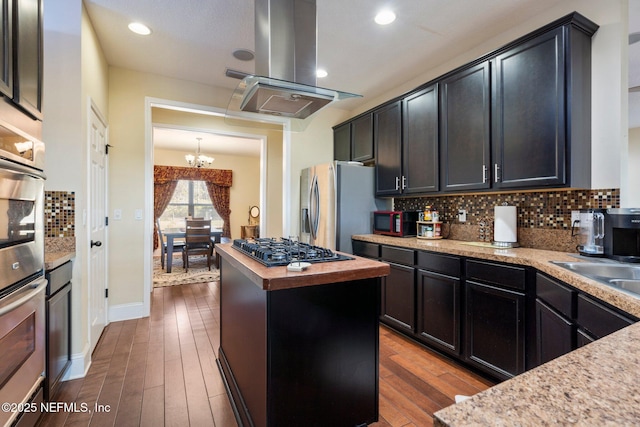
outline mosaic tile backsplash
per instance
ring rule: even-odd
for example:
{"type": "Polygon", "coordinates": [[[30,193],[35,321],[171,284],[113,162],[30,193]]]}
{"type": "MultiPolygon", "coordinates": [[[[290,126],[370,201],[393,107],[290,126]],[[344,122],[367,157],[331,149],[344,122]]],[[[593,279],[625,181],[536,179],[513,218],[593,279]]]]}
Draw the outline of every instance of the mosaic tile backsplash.
{"type": "Polygon", "coordinates": [[[394,198],[394,210],[420,210],[429,205],[438,210],[442,221],[446,223],[444,232],[450,238],[461,240],[491,240],[494,211],[494,206],[506,204],[518,206],[518,240],[521,246],[536,248],[574,252],[576,243],[571,235],[571,210],[598,208],[620,208],[620,189],[600,189],[598,190],[558,190],[534,192],[519,192],[513,193],[449,195],[412,198],[394,198]],[[467,210],[467,222],[461,224],[457,220],[457,214],[460,209],[467,210]]]}
{"type": "Polygon", "coordinates": [[[45,191],[44,210],[45,232],[45,237],[75,237],[75,192],[55,191],[45,191]]]}

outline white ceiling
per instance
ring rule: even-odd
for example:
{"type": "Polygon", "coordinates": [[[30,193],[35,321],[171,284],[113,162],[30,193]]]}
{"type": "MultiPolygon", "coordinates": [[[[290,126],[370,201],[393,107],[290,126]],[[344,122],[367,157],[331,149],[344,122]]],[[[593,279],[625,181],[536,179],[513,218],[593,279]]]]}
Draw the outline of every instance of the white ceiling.
{"type": "Polygon", "coordinates": [[[184,154],[191,153],[195,153],[197,149],[197,138],[201,138],[200,153],[213,157],[217,155],[232,155],[252,157],[260,157],[260,140],[216,133],[201,131],[196,131],[166,127],[155,126],[153,129],[153,136],[154,148],[171,150],[184,151],[184,154]]]}
{"type": "MultiPolygon", "coordinates": [[[[411,80],[441,63],[469,50],[480,41],[490,38],[563,1],[561,0],[484,0],[480,2],[464,0],[317,0],[318,66],[327,70],[330,76],[318,80],[318,86],[361,94],[364,99],[343,101],[351,109],[392,89],[402,82],[411,80]],[[390,6],[397,14],[397,20],[389,26],[379,26],[373,22],[374,14],[384,6],[390,6]]],[[[109,65],[232,89],[240,81],[225,76],[226,67],[252,74],[254,68],[253,61],[243,62],[232,57],[232,50],[239,48],[254,49],[254,0],[83,0],[109,65]],[[142,22],[152,28],[152,35],[145,37],[131,33],[126,27],[133,19],[142,22]]],[[[637,8],[640,0],[629,0],[637,8]]],[[[640,50],[640,42],[633,47],[640,50]]],[[[640,73],[640,63],[635,69],[640,73]]],[[[640,52],[633,57],[640,59],[640,52]]]]}

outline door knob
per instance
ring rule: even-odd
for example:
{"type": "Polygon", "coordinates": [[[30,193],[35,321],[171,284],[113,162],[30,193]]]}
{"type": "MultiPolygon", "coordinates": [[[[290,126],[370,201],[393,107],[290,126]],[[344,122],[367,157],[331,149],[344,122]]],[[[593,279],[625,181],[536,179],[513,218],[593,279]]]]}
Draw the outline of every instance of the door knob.
{"type": "Polygon", "coordinates": [[[93,239],[90,243],[91,248],[93,248],[95,246],[99,247],[103,244],[102,243],[101,241],[93,241],[93,239]]]}

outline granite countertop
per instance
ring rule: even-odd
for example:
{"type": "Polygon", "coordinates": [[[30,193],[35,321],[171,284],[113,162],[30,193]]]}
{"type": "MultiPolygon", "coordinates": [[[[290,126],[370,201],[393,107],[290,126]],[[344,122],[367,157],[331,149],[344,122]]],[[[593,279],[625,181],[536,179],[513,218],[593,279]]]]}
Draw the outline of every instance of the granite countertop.
{"type": "MultiPolygon", "coordinates": [[[[440,410],[434,414],[434,426],[542,426],[573,425],[585,426],[604,425],[637,425],[640,419],[640,322],[630,326],[479,393],[467,400],[440,410]]],[[[504,249],[471,245],[465,242],[446,240],[430,241],[413,238],[398,238],[375,235],[356,235],[354,239],[376,243],[451,254],[522,265],[532,266],[573,286],[597,297],[633,315],[640,317],[640,299],[628,295],[554,265],[550,261],[579,261],[575,256],[565,253],[524,248],[504,249]]]]}
{"type": "Polygon", "coordinates": [[[54,269],[71,260],[75,257],[75,238],[46,238],[45,241],[45,257],[44,255],[45,270],[49,271],[54,269]]]}
{"type": "Polygon", "coordinates": [[[355,259],[334,262],[314,263],[304,271],[298,272],[288,271],[286,267],[267,267],[232,247],[232,243],[216,245],[216,252],[223,258],[237,268],[253,281],[261,289],[268,291],[341,282],[385,276],[389,274],[390,269],[388,264],[348,254],[344,254],[355,259]]]}
{"type": "Polygon", "coordinates": [[[576,254],[527,248],[517,248],[503,249],[477,243],[443,239],[439,240],[426,240],[414,238],[403,238],[372,234],[370,235],[354,235],[353,239],[375,243],[421,250],[444,253],[533,267],[538,270],[569,284],[626,312],[640,318],[640,299],[619,291],[614,288],[572,272],[551,262],[551,261],[572,262],[581,262],[580,258],[576,254]]]}

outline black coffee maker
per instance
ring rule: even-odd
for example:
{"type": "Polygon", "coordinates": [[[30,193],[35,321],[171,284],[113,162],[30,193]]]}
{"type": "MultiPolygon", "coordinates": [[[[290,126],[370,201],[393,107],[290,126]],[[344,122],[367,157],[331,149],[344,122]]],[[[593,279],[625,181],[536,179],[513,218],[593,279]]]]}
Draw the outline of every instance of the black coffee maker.
{"type": "Polygon", "coordinates": [[[620,208],[616,209],[608,209],[605,219],[605,225],[604,246],[605,256],[623,262],[636,263],[640,263],[640,208],[620,208]]]}

